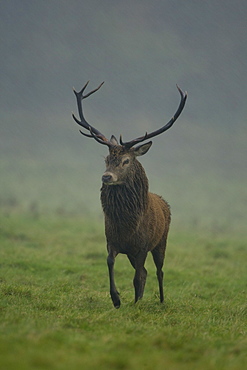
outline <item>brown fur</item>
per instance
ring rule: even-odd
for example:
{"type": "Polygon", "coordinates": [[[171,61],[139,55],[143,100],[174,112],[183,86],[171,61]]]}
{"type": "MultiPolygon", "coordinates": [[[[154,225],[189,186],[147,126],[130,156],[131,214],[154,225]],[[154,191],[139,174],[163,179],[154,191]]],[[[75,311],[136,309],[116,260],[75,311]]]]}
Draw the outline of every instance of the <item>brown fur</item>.
{"type": "Polygon", "coordinates": [[[115,258],[119,252],[127,255],[132,265],[136,270],[134,279],[135,295],[135,301],[142,298],[147,274],[144,264],[147,256],[148,250],[152,252],[154,261],[156,265],[160,292],[160,302],[164,300],[162,283],[163,277],[162,267],[164,261],[167,237],[170,221],[170,207],[160,196],[148,192],[148,180],[141,164],[136,158],[137,155],[145,154],[152,144],[148,142],[148,149],[143,153],[140,154],[140,149],[147,144],[142,145],[135,149],[127,149],[119,145],[110,149],[110,153],[106,160],[106,169],[105,176],[112,176],[117,184],[111,183],[112,184],[103,183],[101,191],[101,200],[105,218],[105,231],[107,242],[107,247],[109,255],[107,260],[109,269],[110,281],[110,293],[115,307],[118,308],[120,304],[119,294],[116,289],[113,270],[115,258]],[[122,162],[126,157],[130,164],[126,165],[122,162]]]}

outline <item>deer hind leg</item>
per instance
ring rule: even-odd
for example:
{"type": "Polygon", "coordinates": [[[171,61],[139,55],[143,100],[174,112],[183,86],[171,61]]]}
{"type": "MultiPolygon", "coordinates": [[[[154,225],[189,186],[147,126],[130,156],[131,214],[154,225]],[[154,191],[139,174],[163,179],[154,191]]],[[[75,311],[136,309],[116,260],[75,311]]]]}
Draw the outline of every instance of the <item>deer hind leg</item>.
{"type": "Polygon", "coordinates": [[[140,299],[143,297],[147,274],[147,271],[144,266],[147,255],[147,253],[142,252],[135,256],[128,255],[128,257],[132,265],[135,269],[135,274],[133,282],[135,291],[135,303],[140,299]]]}
{"type": "Polygon", "coordinates": [[[113,304],[115,308],[119,308],[121,304],[119,296],[119,293],[116,288],[114,276],[114,271],[115,257],[118,254],[110,251],[107,258],[107,263],[109,272],[110,288],[110,293],[113,304]]]}
{"type": "Polygon", "coordinates": [[[155,247],[156,248],[152,250],[152,254],[154,262],[156,266],[156,273],[158,281],[159,286],[160,300],[161,304],[164,300],[163,285],[163,278],[164,274],[162,270],[163,265],[164,263],[165,251],[166,247],[166,243],[162,243],[155,247]]]}

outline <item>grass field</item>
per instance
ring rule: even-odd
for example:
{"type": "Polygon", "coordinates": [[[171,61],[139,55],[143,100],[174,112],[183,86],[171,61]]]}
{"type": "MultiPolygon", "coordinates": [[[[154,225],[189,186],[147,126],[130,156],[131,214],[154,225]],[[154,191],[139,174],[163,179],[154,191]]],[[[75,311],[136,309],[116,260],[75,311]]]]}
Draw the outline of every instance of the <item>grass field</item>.
{"type": "Polygon", "coordinates": [[[52,216],[48,217],[10,213],[0,217],[0,298],[0,369],[8,370],[37,369],[203,369],[244,369],[247,360],[246,321],[246,240],[223,234],[214,236],[171,230],[165,265],[165,289],[166,301],[164,305],[159,303],[155,271],[151,257],[147,261],[148,277],[143,300],[134,305],[133,301],[134,295],[132,284],[133,270],[125,256],[118,256],[116,264],[116,281],[122,297],[122,307],[117,311],[112,305],[109,295],[103,222],[84,220],[76,216],[72,217],[52,216]]]}

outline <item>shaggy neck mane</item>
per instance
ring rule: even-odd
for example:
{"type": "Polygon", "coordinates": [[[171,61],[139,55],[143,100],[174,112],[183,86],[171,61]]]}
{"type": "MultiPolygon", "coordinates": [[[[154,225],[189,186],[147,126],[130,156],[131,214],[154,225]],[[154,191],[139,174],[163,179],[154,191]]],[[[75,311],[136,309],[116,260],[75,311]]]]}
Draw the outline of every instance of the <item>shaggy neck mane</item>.
{"type": "Polygon", "coordinates": [[[147,208],[148,204],[148,180],[141,164],[137,160],[133,169],[123,185],[103,185],[101,189],[101,200],[103,211],[106,216],[115,226],[118,230],[118,225],[121,226],[121,230],[126,227],[129,230],[134,229],[138,226],[140,218],[147,208]]]}

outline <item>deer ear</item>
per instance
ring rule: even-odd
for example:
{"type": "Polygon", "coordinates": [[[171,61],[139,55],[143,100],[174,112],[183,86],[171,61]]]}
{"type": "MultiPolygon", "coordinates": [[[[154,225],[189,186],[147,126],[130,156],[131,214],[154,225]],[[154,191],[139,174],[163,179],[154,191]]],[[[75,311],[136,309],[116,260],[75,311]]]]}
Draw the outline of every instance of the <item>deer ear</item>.
{"type": "Polygon", "coordinates": [[[143,144],[135,148],[134,151],[135,156],[141,156],[147,153],[152,144],[152,141],[149,142],[144,144],[143,144]]]}

